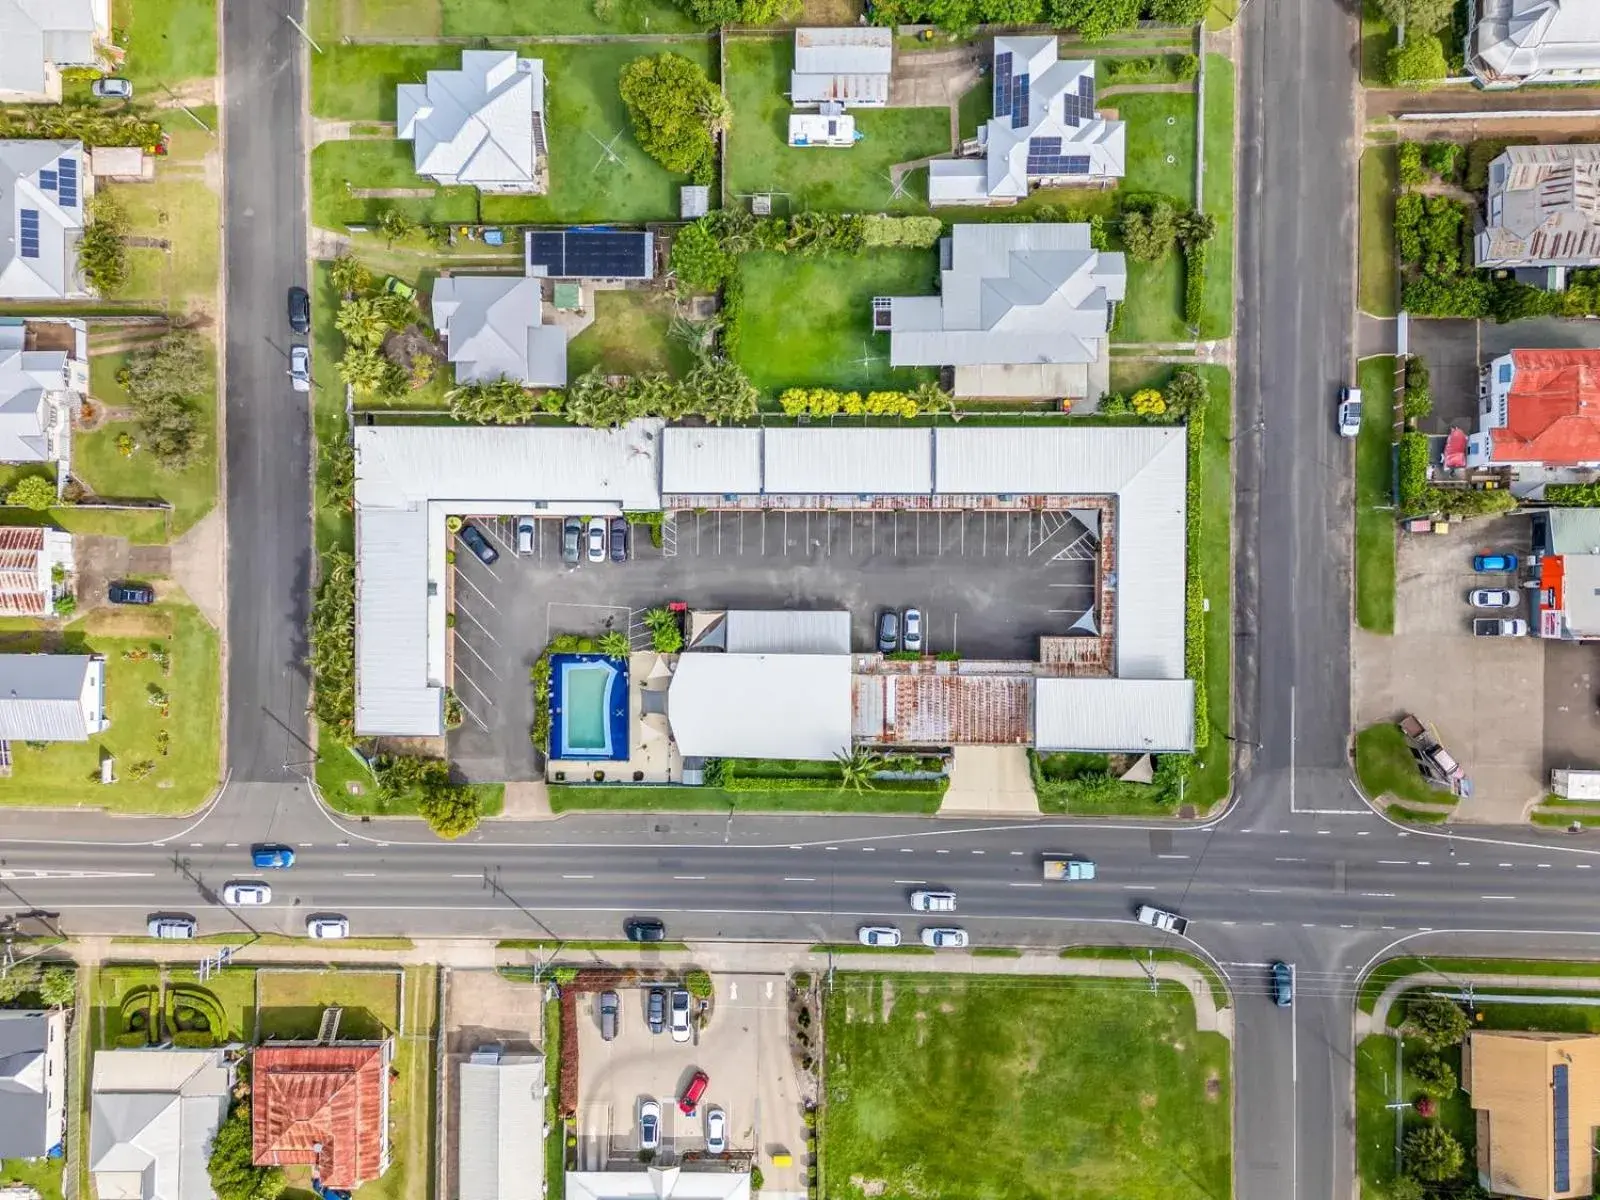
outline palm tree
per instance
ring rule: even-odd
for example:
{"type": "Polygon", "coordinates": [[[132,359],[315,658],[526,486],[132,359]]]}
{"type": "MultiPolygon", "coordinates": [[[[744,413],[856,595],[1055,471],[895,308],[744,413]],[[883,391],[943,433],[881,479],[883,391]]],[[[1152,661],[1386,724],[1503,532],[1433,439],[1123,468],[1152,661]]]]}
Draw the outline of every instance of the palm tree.
{"type": "Polygon", "coordinates": [[[876,783],[871,775],[882,767],[884,760],[881,755],[861,747],[856,747],[848,754],[838,753],[835,757],[841,771],[841,790],[848,788],[857,792],[876,789],[876,783]]]}

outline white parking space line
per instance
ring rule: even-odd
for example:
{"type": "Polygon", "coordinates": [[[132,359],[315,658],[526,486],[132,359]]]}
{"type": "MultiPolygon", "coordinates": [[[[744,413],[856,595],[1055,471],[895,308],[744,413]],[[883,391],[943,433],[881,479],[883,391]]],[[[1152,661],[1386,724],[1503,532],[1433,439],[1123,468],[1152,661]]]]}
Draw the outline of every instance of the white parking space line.
{"type": "Polygon", "coordinates": [[[465,639],[460,638],[456,639],[457,644],[465,648],[476,658],[482,663],[484,667],[490,674],[496,678],[500,678],[498,674],[484,657],[472,647],[469,641],[465,639]]]}
{"type": "MultiPolygon", "coordinates": [[[[464,582],[491,608],[498,612],[498,608],[480,588],[462,571],[458,569],[455,574],[458,582],[464,582]]],[[[498,581],[498,575],[494,576],[498,581]]]]}
{"type": "MultiPolygon", "coordinates": [[[[499,645],[499,640],[476,614],[469,608],[463,605],[458,597],[455,611],[459,617],[465,616],[491,641],[499,645]]],[[[458,640],[461,635],[458,630],[458,640]]]]}

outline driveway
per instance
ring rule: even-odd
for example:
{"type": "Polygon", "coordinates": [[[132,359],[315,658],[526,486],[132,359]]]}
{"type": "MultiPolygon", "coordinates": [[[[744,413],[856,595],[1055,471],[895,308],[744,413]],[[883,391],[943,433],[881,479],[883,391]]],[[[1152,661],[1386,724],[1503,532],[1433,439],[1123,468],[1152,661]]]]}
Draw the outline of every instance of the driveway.
{"type": "Polygon", "coordinates": [[[1513,349],[1600,348],[1600,320],[1540,318],[1502,325],[1489,321],[1412,318],[1409,324],[1409,352],[1423,357],[1428,364],[1434,407],[1431,417],[1421,424],[1425,432],[1443,433],[1452,427],[1477,429],[1477,378],[1480,365],[1513,349]]]}

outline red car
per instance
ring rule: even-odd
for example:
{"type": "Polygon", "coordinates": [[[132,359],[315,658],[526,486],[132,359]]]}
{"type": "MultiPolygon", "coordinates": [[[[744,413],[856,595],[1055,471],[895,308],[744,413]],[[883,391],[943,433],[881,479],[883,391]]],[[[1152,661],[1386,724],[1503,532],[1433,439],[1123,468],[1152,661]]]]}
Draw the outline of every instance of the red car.
{"type": "Polygon", "coordinates": [[[704,1071],[697,1071],[689,1082],[678,1102],[679,1111],[686,1116],[693,1116],[702,1097],[709,1084],[709,1079],[704,1071]]]}

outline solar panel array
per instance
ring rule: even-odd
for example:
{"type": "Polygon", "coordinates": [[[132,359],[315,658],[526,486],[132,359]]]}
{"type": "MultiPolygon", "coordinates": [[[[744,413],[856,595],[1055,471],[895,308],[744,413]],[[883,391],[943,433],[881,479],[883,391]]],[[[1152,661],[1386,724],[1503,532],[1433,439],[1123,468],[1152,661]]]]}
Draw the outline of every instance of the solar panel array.
{"type": "Polygon", "coordinates": [[[1030,75],[1025,73],[1017,76],[1013,92],[1013,105],[1011,114],[1013,130],[1028,125],[1030,94],[1030,75]]]}
{"type": "Polygon", "coordinates": [[[69,157],[63,157],[57,163],[58,181],[58,200],[63,207],[74,208],[78,206],[78,184],[77,161],[69,157]]]}
{"type": "Polygon", "coordinates": [[[1013,78],[1012,73],[1013,57],[1011,53],[996,54],[995,65],[993,112],[996,117],[1007,115],[1012,111],[1012,94],[1013,78]]]}
{"type": "Polygon", "coordinates": [[[57,172],[52,169],[41,169],[39,173],[39,185],[43,191],[55,191],[57,186],[57,172]]]}
{"type": "Polygon", "coordinates": [[[37,209],[20,209],[20,253],[22,258],[37,259],[40,255],[40,215],[37,209]]]}
{"type": "Polygon", "coordinates": [[[1090,75],[1079,76],[1077,92],[1062,92],[1063,121],[1073,127],[1079,127],[1083,121],[1094,119],[1095,94],[1094,81],[1090,75]]]}
{"type": "Polygon", "coordinates": [[[1569,1116],[1568,1065],[1559,1064],[1552,1067],[1554,1178],[1554,1191],[1564,1192],[1570,1189],[1569,1116]]]}
{"type": "Polygon", "coordinates": [[[1035,156],[1031,154],[1027,160],[1026,172],[1030,176],[1055,176],[1086,175],[1090,173],[1091,158],[1086,155],[1063,155],[1035,156]]]}
{"type": "Polygon", "coordinates": [[[531,266],[544,268],[547,276],[554,278],[648,278],[652,275],[650,260],[650,235],[646,233],[603,230],[565,230],[533,232],[529,237],[529,262],[531,266]]]}

